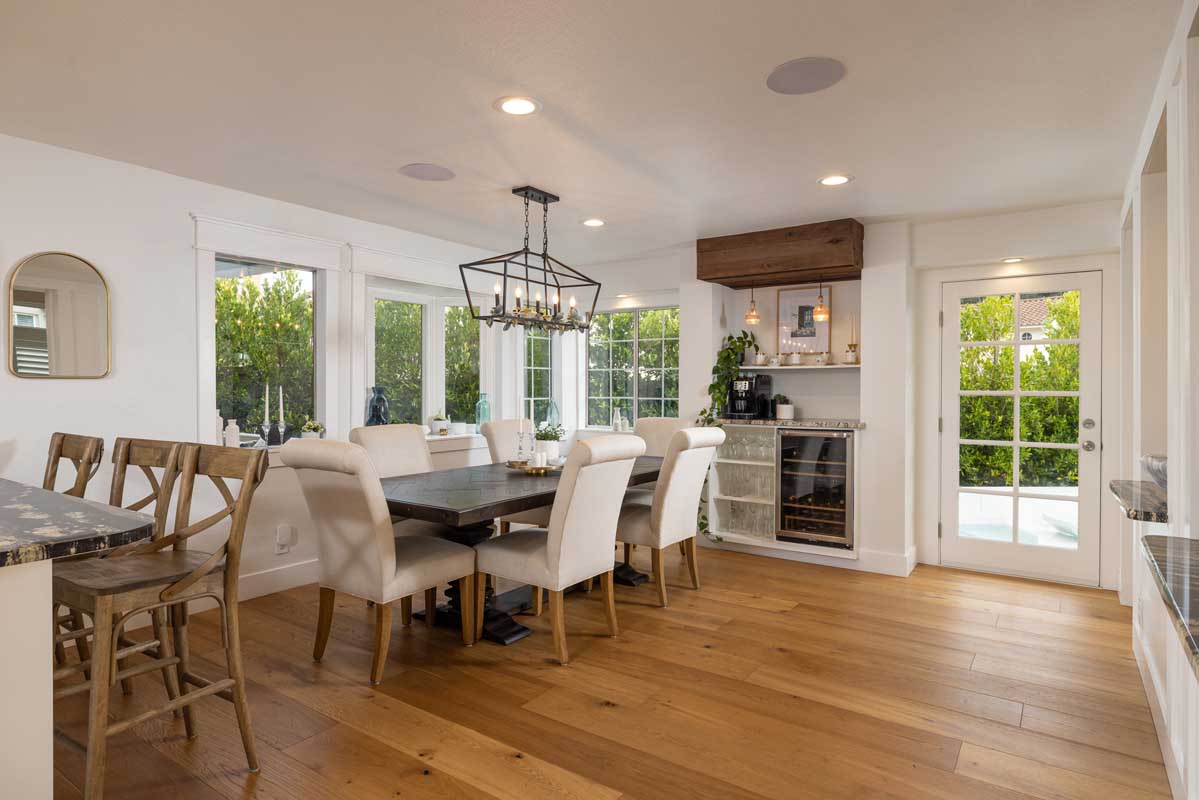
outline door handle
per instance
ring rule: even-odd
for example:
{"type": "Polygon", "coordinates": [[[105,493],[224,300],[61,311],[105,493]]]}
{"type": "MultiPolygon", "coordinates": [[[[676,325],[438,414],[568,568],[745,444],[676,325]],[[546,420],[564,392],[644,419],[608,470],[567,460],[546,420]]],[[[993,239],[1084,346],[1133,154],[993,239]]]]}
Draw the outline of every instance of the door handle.
{"type": "Polygon", "coordinates": [[[1095,442],[1090,440],[1085,440],[1081,446],[1084,451],[1089,452],[1094,451],[1096,447],[1095,442]]]}

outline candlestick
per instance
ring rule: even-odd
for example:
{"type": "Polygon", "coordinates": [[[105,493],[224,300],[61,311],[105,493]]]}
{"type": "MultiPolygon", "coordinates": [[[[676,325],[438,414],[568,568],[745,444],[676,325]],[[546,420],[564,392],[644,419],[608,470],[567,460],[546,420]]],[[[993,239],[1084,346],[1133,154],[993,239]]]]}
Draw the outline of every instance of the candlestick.
{"type": "Polygon", "coordinates": [[[279,393],[279,422],[283,425],[284,417],[283,390],[281,385],[278,387],[279,393]]]}
{"type": "Polygon", "coordinates": [[[535,296],[535,311],[539,314],[541,310],[542,299],[542,295],[540,291],[538,291],[535,296]]]}
{"type": "Polygon", "coordinates": [[[494,305],[497,310],[501,305],[501,296],[502,288],[499,282],[497,282],[494,287],[495,302],[494,305]]]}
{"type": "Polygon", "coordinates": [[[522,291],[520,287],[516,287],[514,292],[515,300],[515,308],[519,311],[521,307],[521,303],[522,291]]]}
{"type": "Polygon", "coordinates": [[[270,414],[269,409],[269,382],[266,382],[264,389],[264,425],[269,426],[269,418],[270,414]]]}
{"type": "Polygon", "coordinates": [[[553,311],[555,316],[559,315],[560,309],[560,299],[559,295],[556,291],[553,296],[553,311]]]}

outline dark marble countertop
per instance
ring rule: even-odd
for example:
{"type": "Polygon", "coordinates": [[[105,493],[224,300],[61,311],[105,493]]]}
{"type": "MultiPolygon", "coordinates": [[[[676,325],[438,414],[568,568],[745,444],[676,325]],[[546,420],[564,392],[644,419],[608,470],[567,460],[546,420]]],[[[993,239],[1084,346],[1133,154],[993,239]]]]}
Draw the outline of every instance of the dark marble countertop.
{"type": "Polygon", "coordinates": [[[154,520],[149,516],[7,480],[0,478],[0,568],[111,548],[151,536],[154,520]]]}
{"type": "Polygon", "coordinates": [[[1149,535],[1142,537],[1142,549],[1166,606],[1185,645],[1193,669],[1199,676],[1199,540],[1172,536],[1149,535]]]}
{"type": "Polygon", "coordinates": [[[1110,490],[1129,519],[1137,521],[1163,523],[1168,522],[1167,493],[1155,483],[1149,481],[1113,480],[1109,485],[1110,490]]]}
{"type": "Polygon", "coordinates": [[[822,429],[841,429],[862,430],[866,428],[865,423],[858,420],[845,418],[807,418],[792,420],[760,419],[743,419],[721,418],[717,420],[722,424],[739,425],[752,425],[770,427],[788,427],[822,429]]]}

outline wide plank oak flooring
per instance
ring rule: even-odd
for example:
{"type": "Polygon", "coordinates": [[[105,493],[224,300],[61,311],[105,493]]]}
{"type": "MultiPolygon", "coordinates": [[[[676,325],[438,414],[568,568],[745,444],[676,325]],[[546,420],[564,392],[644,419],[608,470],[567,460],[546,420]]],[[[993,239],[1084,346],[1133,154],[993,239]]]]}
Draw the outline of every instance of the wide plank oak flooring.
{"type": "MultiPolygon", "coordinates": [[[[382,685],[368,685],[373,615],[361,600],[339,596],[324,662],[311,662],[318,589],[308,586],[242,602],[242,638],[261,772],[247,773],[232,707],[215,697],[199,701],[199,737],[186,740],[181,721],[164,715],[110,741],[107,798],[395,800],[399,798],[552,798],[750,800],[765,798],[995,798],[1161,798],[1170,796],[1160,751],[1131,648],[1131,617],[1113,593],[923,566],[905,579],[706,550],[701,551],[702,591],[692,591],[683,561],[673,549],[666,556],[671,606],[658,609],[652,587],[616,590],[621,636],[608,638],[599,592],[571,594],[566,605],[570,666],[555,664],[547,618],[521,617],[535,633],[517,646],[461,648],[455,630],[396,625],[382,685]]],[[[192,616],[192,648],[200,674],[219,675],[221,635],[213,612],[192,616]]],[[[79,798],[83,755],[59,741],[55,749],[55,798],[79,798]]],[[[132,697],[113,691],[112,717],[132,716],[164,698],[159,679],[140,677],[132,697]]],[[[77,741],[85,738],[86,698],[79,695],[56,704],[56,723],[77,741]]],[[[648,571],[648,552],[634,562],[648,571]]]]}

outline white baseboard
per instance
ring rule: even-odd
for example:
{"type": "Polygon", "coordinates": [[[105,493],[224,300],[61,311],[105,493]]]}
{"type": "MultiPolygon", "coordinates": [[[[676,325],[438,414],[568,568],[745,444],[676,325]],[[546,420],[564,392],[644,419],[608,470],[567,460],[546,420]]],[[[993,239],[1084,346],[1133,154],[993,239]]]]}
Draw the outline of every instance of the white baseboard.
{"type": "Polygon", "coordinates": [[[702,543],[707,546],[771,558],[863,571],[906,577],[910,574],[916,563],[916,552],[914,546],[909,548],[906,553],[897,553],[859,548],[856,552],[857,558],[847,558],[843,556],[830,556],[812,552],[763,546],[725,540],[715,543],[711,542],[704,537],[699,537],[702,543]]]}
{"type": "Polygon", "coordinates": [[[319,574],[319,560],[315,558],[308,560],[241,575],[239,586],[240,600],[246,600],[265,595],[316,582],[319,574]]]}

